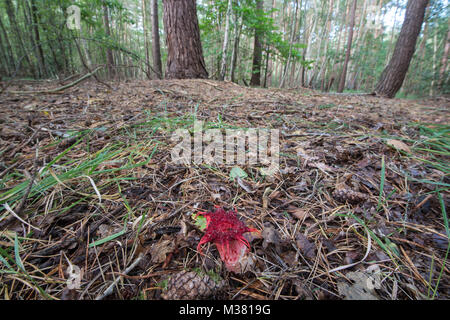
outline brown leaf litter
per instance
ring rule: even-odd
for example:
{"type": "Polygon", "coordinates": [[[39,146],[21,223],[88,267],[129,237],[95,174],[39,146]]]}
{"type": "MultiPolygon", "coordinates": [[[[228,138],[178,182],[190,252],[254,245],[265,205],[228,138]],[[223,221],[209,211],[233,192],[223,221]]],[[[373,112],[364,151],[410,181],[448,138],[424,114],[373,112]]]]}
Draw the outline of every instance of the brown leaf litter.
{"type": "MultiPolygon", "coordinates": [[[[449,124],[449,100],[391,100],[370,96],[324,94],[307,89],[285,90],[242,87],[232,83],[207,80],[111,82],[112,91],[96,82],[87,82],[57,94],[0,94],[0,139],[0,242],[0,296],[9,299],[169,299],[200,298],[232,299],[398,299],[449,298],[448,242],[435,182],[449,184],[448,173],[407,155],[417,149],[410,141],[420,139],[422,134],[413,124],[422,123],[430,127],[449,124]],[[280,171],[272,177],[265,176],[254,166],[240,166],[249,176],[231,180],[229,166],[186,166],[170,163],[170,151],[175,144],[170,138],[174,129],[191,126],[194,114],[212,128],[278,128],[280,132],[280,171]],[[203,233],[192,221],[192,214],[213,209],[214,205],[238,209],[241,221],[263,231],[261,236],[247,236],[253,251],[245,273],[233,274],[225,270],[214,247],[210,246],[207,255],[200,255],[195,249],[203,233]],[[69,264],[81,269],[80,287],[68,288],[69,264]],[[383,280],[373,288],[365,285],[372,280],[369,270],[376,265],[383,280]],[[385,157],[385,182],[380,203],[381,161],[385,157]],[[16,212],[23,199],[20,221],[2,207],[6,204],[16,212]],[[27,184],[37,174],[29,194],[24,197],[27,184]]],[[[50,84],[15,82],[9,90],[44,90],[50,84]]],[[[443,203],[448,204],[448,187],[440,187],[443,203]]],[[[443,154],[438,160],[449,163],[443,154]]]]}

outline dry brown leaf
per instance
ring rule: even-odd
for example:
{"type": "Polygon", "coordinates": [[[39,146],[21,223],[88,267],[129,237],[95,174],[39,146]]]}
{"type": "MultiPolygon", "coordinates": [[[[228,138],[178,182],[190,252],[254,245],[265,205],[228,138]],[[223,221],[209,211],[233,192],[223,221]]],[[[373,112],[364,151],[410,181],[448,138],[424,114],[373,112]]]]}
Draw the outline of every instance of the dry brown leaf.
{"type": "Polygon", "coordinates": [[[302,208],[298,208],[296,207],[290,206],[287,211],[295,217],[300,220],[304,220],[308,215],[309,217],[309,212],[302,208]]]}
{"type": "Polygon", "coordinates": [[[372,287],[368,285],[370,278],[367,273],[358,271],[359,272],[350,272],[346,274],[346,277],[353,280],[354,284],[349,284],[345,282],[339,282],[337,285],[339,293],[343,296],[345,300],[379,300],[379,299],[375,291],[372,287]]]}
{"type": "Polygon", "coordinates": [[[276,246],[278,246],[280,244],[281,240],[281,238],[279,234],[273,227],[269,226],[265,226],[265,227],[262,232],[261,235],[264,240],[263,241],[263,248],[265,249],[267,248],[269,244],[273,244],[276,246]]]}
{"type": "Polygon", "coordinates": [[[315,245],[308,240],[306,236],[300,233],[299,232],[296,236],[296,243],[301,252],[308,258],[311,259],[315,258],[316,254],[316,249],[315,245]]]}
{"type": "Polygon", "coordinates": [[[154,263],[162,263],[166,260],[166,256],[175,249],[175,244],[173,240],[172,239],[168,239],[166,240],[162,240],[157,243],[153,244],[150,250],[151,257],[151,261],[154,263]]]}
{"type": "Polygon", "coordinates": [[[408,145],[407,145],[403,142],[398,140],[392,139],[388,140],[386,142],[387,145],[392,146],[396,149],[409,153],[411,152],[411,151],[408,145]]]}

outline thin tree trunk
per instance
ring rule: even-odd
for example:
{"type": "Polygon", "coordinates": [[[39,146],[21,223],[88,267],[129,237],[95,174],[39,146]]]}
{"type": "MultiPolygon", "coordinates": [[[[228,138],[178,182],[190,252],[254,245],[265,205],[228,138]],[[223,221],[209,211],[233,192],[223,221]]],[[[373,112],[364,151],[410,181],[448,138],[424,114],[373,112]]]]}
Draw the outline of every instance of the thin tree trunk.
{"type": "MultiPolygon", "coordinates": [[[[260,86],[261,82],[261,73],[262,51],[262,33],[259,26],[255,27],[254,46],[253,57],[252,70],[252,74],[250,84],[252,86],[260,86]]],[[[258,16],[262,16],[263,8],[263,0],[256,0],[256,8],[258,16]]]]}
{"type": "MultiPolygon", "coordinates": [[[[298,44],[300,41],[300,31],[302,27],[304,18],[303,18],[302,14],[303,12],[302,8],[304,3],[303,0],[300,0],[299,3],[298,7],[298,11],[297,24],[295,30],[296,30],[296,34],[294,38],[294,45],[298,44]]],[[[295,86],[296,88],[298,85],[299,81],[298,79],[300,72],[297,72],[298,61],[297,59],[291,59],[291,68],[289,78],[289,87],[295,86]]]]}
{"type": "Polygon", "coordinates": [[[152,0],[152,36],[153,44],[152,48],[153,52],[153,67],[155,71],[157,79],[162,79],[163,75],[162,68],[161,56],[160,41],[159,31],[158,8],[158,0],[152,0]]]}
{"type": "MultiPolygon", "coordinates": [[[[311,45],[312,36],[314,33],[317,26],[317,20],[319,19],[315,19],[311,14],[312,19],[314,20],[312,28],[309,30],[306,43],[306,46],[303,51],[303,55],[302,60],[303,60],[302,69],[302,87],[305,87],[307,82],[307,75],[306,64],[305,66],[306,61],[309,57],[309,52],[310,54],[312,43],[311,45]]],[[[313,3],[314,6],[313,13],[317,11],[317,6],[318,8],[317,1],[319,0],[314,0],[313,3]]]]}
{"type": "Polygon", "coordinates": [[[0,51],[2,61],[1,65],[3,66],[3,71],[1,68],[0,70],[1,74],[0,75],[0,82],[1,80],[2,74],[6,74],[8,76],[12,75],[11,74],[10,66],[12,67],[9,63],[7,56],[5,52],[6,52],[4,48],[5,47],[3,41],[4,43],[1,33],[0,34],[0,51]]]}
{"type": "Polygon", "coordinates": [[[355,20],[355,13],[357,4],[357,0],[353,0],[352,10],[351,12],[349,30],[347,45],[346,55],[342,72],[337,92],[343,92],[345,85],[347,71],[348,63],[350,58],[352,42],[353,35],[353,31],[355,20]]]}
{"type": "MultiPolygon", "coordinates": [[[[325,34],[325,29],[326,23],[325,21],[323,28],[322,26],[321,34],[318,45],[317,50],[317,52],[315,60],[314,65],[309,82],[309,87],[311,87],[312,88],[317,75],[318,63],[319,60],[321,55],[322,42],[323,42],[325,34]]],[[[318,19],[319,18],[315,19],[318,20],[318,19]]]]}
{"type": "Polygon", "coordinates": [[[409,67],[410,62],[415,50],[417,38],[420,32],[423,21],[428,0],[408,0],[404,21],[391,59],[388,65],[384,70],[375,89],[375,93],[379,95],[391,98],[399,91],[402,85],[409,67]]]}
{"type": "Polygon", "coordinates": [[[399,0],[397,0],[396,3],[396,7],[394,15],[394,20],[392,29],[391,33],[391,37],[388,49],[386,56],[385,64],[387,64],[389,60],[394,44],[395,35],[395,31],[397,22],[397,17],[399,6],[399,0]]]}
{"type": "Polygon", "coordinates": [[[426,11],[424,20],[425,22],[423,32],[423,36],[420,42],[419,48],[417,52],[417,57],[412,67],[412,72],[408,73],[405,81],[408,81],[406,87],[406,95],[408,95],[412,92],[415,85],[420,79],[420,71],[424,63],[426,42],[428,38],[429,22],[430,10],[430,5],[428,5],[426,11]]]}
{"type": "Polygon", "coordinates": [[[236,82],[235,79],[235,73],[239,51],[239,47],[240,37],[242,29],[242,13],[238,15],[236,11],[234,15],[235,17],[235,26],[234,43],[232,52],[230,72],[230,79],[232,82],[236,82]]]}
{"type": "MultiPolygon", "coordinates": [[[[113,79],[114,75],[114,62],[112,50],[109,46],[106,49],[107,67],[108,73],[108,77],[113,79]]],[[[108,41],[111,41],[111,35],[109,19],[109,11],[107,6],[105,2],[103,2],[103,14],[105,30],[108,41]]]]}
{"type": "MultiPolygon", "coordinates": [[[[2,18],[0,14],[0,28],[3,35],[4,43],[5,41],[6,53],[7,58],[8,56],[8,61],[7,61],[11,67],[15,69],[16,67],[16,62],[15,62],[13,53],[10,41],[8,35],[1,19],[2,18]]],[[[13,73],[15,71],[14,69],[13,73]]],[[[11,75],[13,74],[12,72],[11,75]]]]}
{"type": "Polygon", "coordinates": [[[227,58],[230,28],[230,22],[232,11],[232,0],[228,0],[228,4],[226,16],[225,29],[224,39],[222,49],[222,56],[221,67],[220,71],[219,80],[224,80],[226,73],[227,58]]]}
{"type": "Polygon", "coordinates": [[[325,72],[327,60],[327,54],[329,42],[329,37],[331,30],[331,18],[333,9],[334,1],[335,0],[331,0],[329,4],[329,10],[327,16],[326,28],[326,32],[324,34],[325,46],[323,55],[322,62],[319,73],[319,77],[317,78],[321,80],[321,90],[324,90],[325,76],[325,72]]]}
{"type": "Polygon", "coordinates": [[[31,2],[31,16],[33,27],[34,35],[36,42],[36,52],[40,70],[41,70],[41,74],[43,77],[47,77],[47,73],[44,54],[43,53],[40,36],[39,29],[39,19],[38,12],[36,4],[36,0],[30,0],[31,2]]]}
{"type": "MultiPolygon", "coordinates": [[[[84,52],[85,63],[83,63],[84,66],[86,70],[87,71],[91,72],[92,62],[89,51],[88,45],[86,39],[82,38],[82,28],[80,28],[80,37],[81,47],[84,52]]],[[[83,56],[79,50],[80,56],[80,58],[81,60],[83,56]]]]}
{"type": "Polygon", "coordinates": [[[429,94],[430,96],[434,96],[434,88],[436,80],[437,58],[437,51],[438,47],[437,40],[437,33],[435,33],[433,37],[433,50],[432,65],[433,75],[432,80],[430,85],[429,94]]]}
{"type": "Polygon", "coordinates": [[[32,63],[27,50],[26,49],[22,39],[22,35],[20,31],[16,20],[16,16],[14,10],[14,6],[11,0],[5,0],[6,8],[10,23],[11,26],[14,32],[17,39],[18,47],[18,51],[23,56],[29,67],[32,75],[36,78],[36,71],[33,64],[32,63]]]}
{"type": "MultiPolygon", "coordinates": [[[[340,56],[341,48],[341,41],[343,33],[344,26],[347,19],[349,8],[347,4],[344,12],[344,16],[340,25],[337,42],[336,41],[337,48],[334,53],[333,58],[331,74],[330,80],[328,86],[328,90],[330,90],[331,89],[333,84],[337,77],[336,73],[337,73],[336,69],[338,68],[338,64],[340,56]]],[[[339,7],[339,1],[338,3],[338,9],[339,7]]],[[[339,11],[338,14],[339,16],[339,11]]]]}
{"type": "MultiPolygon", "coordinates": [[[[57,72],[61,72],[62,70],[63,75],[70,73],[72,74],[71,70],[69,70],[69,67],[70,63],[69,59],[73,59],[73,55],[72,57],[70,52],[73,45],[73,44],[74,43],[70,42],[66,45],[64,45],[64,36],[63,31],[59,29],[57,25],[53,22],[53,26],[57,32],[57,40],[62,60],[61,68],[60,66],[57,70],[57,72]],[[69,52],[67,55],[66,50],[68,48],[69,48],[69,52]]],[[[67,20],[67,13],[66,15],[67,7],[65,3],[61,1],[60,4],[61,9],[64,14],[64,15],[67,20]]],[[[49,39],[48,35],[48,31],[46,32],[45,33],[46,27],[46,26],[45,22],[42,26],[44,30],[44,34],[47,34],[47,39],[49,39]]]]}
{"type": "MultiPolygon", "coordinates": [[[[272,81],[273,63],[272,59],[270,59],[270,46],[271,45],[267,44],[266,49],[266,67],[264,81],[264,87],[266,88],[271,86],[272,81]]],[[[271,7],[272,9],[270,18],[273,19],[274,18],[273,11],[276,5],[276,0],[272,0],[272,5],[271,7]]]]}
{"type": "Polygon", "coordinates": [[[143,29],[144,40],[145,60],[145,66],[144,68],[147,79],[151,79],[150,66],[150,51],[148,38],[147,11],[147,0],[142,0],[142,4],[141,5],[142,9],[143,29]]]}
{"type": "MultiPolygon", "coordinates": [[[[365,62],[365,57],[369,50],[364,50],[367,46],[366,44],[368,29],[367,23],[365,18],[363,18],[367,16],[367,1],[364,0],[363,12],[362,12],[358,29],[359,31],[355,43],[355,47],[359,49],[359,53],[356,60],[354,62],[354,75],[352,81],[352,87],[356,90],[360,87],[361,83],[358,83],[359,76],[362,74],[363,70],[364,69],[360,68],[361,64],[365,62]]],[[[370,3],[370,0],[368,2],[370,3]]]]}
{"type": "Polygon", "coordinates": [[[289,40],[289,51],[287,60],[284,68],[283,73],[279,87],[282,88],[284,85],[286,77],[287,72],[289,67],[290,61],[292,54],[292,49],[294,41],[295,31],[297,19],[298,8],[299,4],[298,5],[298,0],[296,0],[295,3],[295,11],[292,19],[290,39],[289,40]]]}
{"type": "Polygon", "coordinates": [[[438,90],[442,90],[443,87],[445,82],[445,76],[448,65],[448,57],[450,50],[450,20],[449,18],[446,40],[444,50],[441,62],[441,67],[439,73],[439,79],[438,90]]]}

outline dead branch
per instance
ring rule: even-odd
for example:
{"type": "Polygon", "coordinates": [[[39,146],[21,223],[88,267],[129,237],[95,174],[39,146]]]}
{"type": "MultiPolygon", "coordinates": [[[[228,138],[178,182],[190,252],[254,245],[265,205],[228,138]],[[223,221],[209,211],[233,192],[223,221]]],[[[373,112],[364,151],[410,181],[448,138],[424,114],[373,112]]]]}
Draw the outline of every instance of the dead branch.
{"type": "Polygon", "coordinates": [[[64,90],[74,86],[86,79],[92,76],[99,70],[104,66],[100,66],[95,69],[92,72],[88,73],[82,77],[71,83],[58,88],[47,90],[27,91],[7,91],[7,93],[18,94],[47,94],[58,93],[64,90]]]}

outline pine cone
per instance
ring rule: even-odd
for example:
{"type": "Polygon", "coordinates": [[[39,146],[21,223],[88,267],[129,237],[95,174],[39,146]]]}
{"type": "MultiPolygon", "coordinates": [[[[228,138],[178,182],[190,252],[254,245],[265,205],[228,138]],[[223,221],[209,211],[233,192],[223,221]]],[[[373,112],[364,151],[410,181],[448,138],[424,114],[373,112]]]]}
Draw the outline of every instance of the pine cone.
{"type": "Polygon", "coordinates": [[[168,282],[166,291],[162,294],[162,298],[166,300],[196,300],[205,299],[211,296],[219,289],[223,286],[223,281],[216,283],[208,274],[202,274],[192,271],[181,271],[170,278],[168,282]]]}
{"type": "Polygon", "coordinates": [[[365,194],[351,190],[352,189],[342,188],[344,189],[339,189],[334,191],[333,194],[334,198],[339,201],[343,203],[348,202],[354,204],[364,201],[368,199],[368,196],[365,194]]]}

